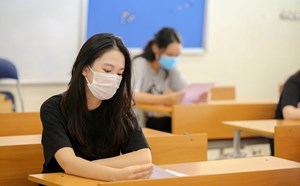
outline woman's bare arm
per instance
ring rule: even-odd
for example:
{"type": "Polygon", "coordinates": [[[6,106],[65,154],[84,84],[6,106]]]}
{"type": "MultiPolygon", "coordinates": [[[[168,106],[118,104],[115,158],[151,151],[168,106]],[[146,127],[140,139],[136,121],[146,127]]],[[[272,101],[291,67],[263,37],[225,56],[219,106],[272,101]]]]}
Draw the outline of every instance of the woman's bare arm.
{"type": "Polygon", "coordinates": [[[284,119],[300,119],[300,108],[297,108],[293,106],[289,105],[288,105],[284,107],[283,110],[282,109],[284,119]]]}
{"type": "Polygon", "coordinates": [[[76,156],[72,148],[68,147],[65,147],[60,149],[55,153],[55,157],[57,161],[66,173],[87,178],[109,181],[123,180],[132,179],[137,179],[146,178],[150,176],[152,172],[152,164],[150,163],[140,164],[129,166],[122,168],[117,168],[111,167],[107,165],[86,160],[82,158],[76,156]]]}
{"type": "Polygon", "coordinates": [[[144,148],[137,151],[135,151],[118,156],[110,158],[96,160],[93,162],[96,162],[102,165],[103,165],[115,168],[121,168],[134,165],[145,164],[151,163],[152,161],[151,153],[149,149],[148,148],[144,148]]]}

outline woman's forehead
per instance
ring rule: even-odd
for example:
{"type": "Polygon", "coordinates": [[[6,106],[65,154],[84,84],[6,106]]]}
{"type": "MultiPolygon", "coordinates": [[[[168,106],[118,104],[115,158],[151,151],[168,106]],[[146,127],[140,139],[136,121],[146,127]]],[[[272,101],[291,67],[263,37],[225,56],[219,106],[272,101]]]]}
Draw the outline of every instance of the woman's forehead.
{"type": "Polygon", "coordinates": [[[120,68],[124,68],[125,66],[125,58],[123,54],[118,50],[110,50],[106,52],[94,61],[93,66],[108,66],[120,68]]]}
{"type": "Polygon", "coordinates": [[[177,42],[174,42],[170,44],[165,48],[164,53],[170,55],[175,56],[180,54],[181,52],[182,46],[181,44],[177,42]]]}

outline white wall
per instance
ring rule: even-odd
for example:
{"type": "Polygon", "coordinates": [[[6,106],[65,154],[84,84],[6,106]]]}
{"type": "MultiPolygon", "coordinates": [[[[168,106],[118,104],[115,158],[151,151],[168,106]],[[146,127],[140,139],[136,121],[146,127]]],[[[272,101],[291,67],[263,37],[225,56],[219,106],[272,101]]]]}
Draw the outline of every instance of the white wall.
{"type": "Polygon", "coordinates": [[[13,61],[19,70],[19,75],[21,83],[28,83],[67,82],[70,76],[72,64],[75,59],[78,49],[81,45],[81,19],[81,12],[82,0],[25,0],[0,0],[0,25],[1,29],[0,34],[0,57],[6,58],[13,61]]]}
{"type": "MultiPolygon", "coordinates": [[[[193,54],[183,54],[179,66],[189,82],[216,82],[216,85],[234,85],[237,89],[237,100],[276,100],[278,97],[278,85],[284,82],[288,76],[300,69],[300,19],[293,21],[280,19],[280,14],[284,11],[290,11],[300,13],[300,0],[207,0],[208,4],[207,10],[206,49],[205,53],[201,55],[193,54]]],[[[22,85],[26,111],[39,111],[40,105],[47,97],[65,90],[67,84],[51,84],[45,85],[38,84],[34,85],[22,85]]]]}
{"type": "Polygon", "coordinates": [[[229,84],[237,86],[237,98],[241,100],[248,99],[276,99],[278,95],[278,84],[284,82],[286,78],[300,68],[300,19],[296,21],[281,20],[278,15],[285,10],[292,10],[296,11],[300,14],[300,0],[229,0],[208,0],[206,52],[203,56],[183,56],[180,66],[190,82],[205,81],[216,81],[217,84],[229,84]]]}

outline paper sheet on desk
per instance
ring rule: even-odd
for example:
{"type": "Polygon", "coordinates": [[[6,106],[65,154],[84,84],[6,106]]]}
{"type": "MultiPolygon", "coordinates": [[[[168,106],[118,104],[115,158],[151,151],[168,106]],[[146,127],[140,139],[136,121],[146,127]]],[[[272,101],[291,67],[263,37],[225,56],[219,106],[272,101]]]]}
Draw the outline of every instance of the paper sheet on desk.
{"type": "Polygon", "coordinates": [[[174,171],[167,169],[163,169],[155,165],[153,165],[153,172],[149,179],[167,178],[178,177],[187,176],[187,175],[174,171]]]}
{"type": "Polygon", "coordinates": [[[203,93],[208,92],[210,92],[211,89],[214,85],[214,83],[192,83],[194,84],[190,84],[184,91],[185,91],[185,95],[183,99],[182,104],[199,103],[200,101],[200,97],[203,93]]]}

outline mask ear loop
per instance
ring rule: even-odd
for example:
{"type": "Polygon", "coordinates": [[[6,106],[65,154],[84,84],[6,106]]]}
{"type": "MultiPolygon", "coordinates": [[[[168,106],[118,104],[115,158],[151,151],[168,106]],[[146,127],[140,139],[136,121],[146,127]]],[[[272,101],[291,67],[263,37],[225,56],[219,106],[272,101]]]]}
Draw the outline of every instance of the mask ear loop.
{"type": "Polygon", "coordinates": [[[90,66],[88,65],[87,65],[90,71],[94,74],[94,72],[90,66]]]}
{"type": "MultiPolygon", "coordinates": [[[[93,79],[92,78],[92,82],[90,83],[87,77],[88,76],[84,76],[88,85],[92,84],[93,83],[93,79]]],[[[88,69],[92,72],[92,73],[94,77],[94,72],[90,66],[88,65],[87,64],[88,69]]]]}

